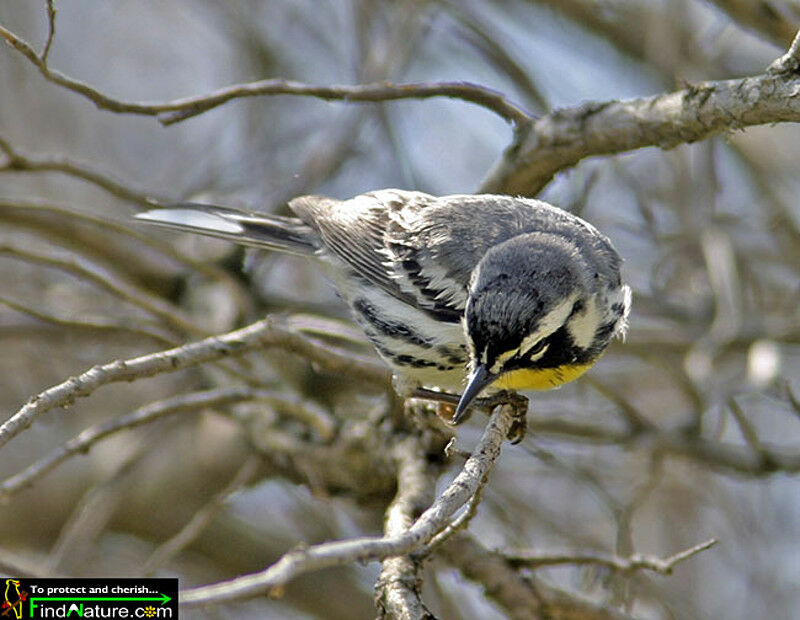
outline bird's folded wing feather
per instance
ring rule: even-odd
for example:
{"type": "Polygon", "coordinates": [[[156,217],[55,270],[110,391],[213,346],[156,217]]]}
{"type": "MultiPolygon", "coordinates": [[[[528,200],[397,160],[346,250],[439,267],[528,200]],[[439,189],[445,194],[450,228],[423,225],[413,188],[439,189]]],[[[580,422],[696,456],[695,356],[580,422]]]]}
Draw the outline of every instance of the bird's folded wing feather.
{"type": "Polygon", "coordinates": [[[574,217],[561,210],[537,201],[526,201],[504,196],[457,195],[438,198],[424,193],[395,190],[380,190],[343,201],[317,196],[304,196],[290,201],[290,206],[305,223],[316,229],[328,251],[351,268],[354,273],[408,304],[419,307],[443,321],[455,322],[461,319],[467,298],[470,278],[477,263],[490,247],[524,232],[547,229],[562,219],[571,226],[574,217]]]}

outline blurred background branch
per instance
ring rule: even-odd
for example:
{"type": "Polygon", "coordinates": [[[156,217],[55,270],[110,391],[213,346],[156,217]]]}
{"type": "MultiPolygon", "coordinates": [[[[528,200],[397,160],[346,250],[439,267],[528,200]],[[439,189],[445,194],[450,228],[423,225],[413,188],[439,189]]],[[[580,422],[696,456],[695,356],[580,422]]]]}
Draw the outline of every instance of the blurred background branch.
{"type": "MultiPolygon", "coordinates": [[[[47,1],[0,4],[0,96],[0,308],[3,495],[0,562],[9,575],[173,575],[188,589],[262,574],[298,545],[331,550],[330,541],[405,539],[436,494],[453,482],[486,422],[477,415],[455,435],[424,402],[405,408],[392,393],[384,370],[315,266],[283,256],[246,252],[220,241],[140,229],[130,221],[131,208],[189,199],[280,213],[295,194],[320,193],[346,197],[385,186],[445,194],[483,189],[536,195],[584,216],[610,236],[626,260],[624,277],[635,290],[629,341],[616,345],[587,377],[558,391],[533,395],[527,440],[505,450],[488,481],[480,474],[433,543],[362,566],[352,562],[304,574],[261,597],[226,606],[225,617],[361,618],[375,615],[456,618],[602,618],[789,617],[800,604],[794,578],[800,429],[800,246],[797,42],[798,1],[616,0],[400,0],[302,0],[290,3],[123,0],[107,6],[83,0],[61,5],[47,1]],[[539,567],[521,567],[496,549],[522,549],[539,567]],[[694,556],[693,544],[713,537],[717,546],[694,556]],[[485,107],[465,106],[440,97],[457,97],[485,107]]],[[[213,617],[215,611],[195,606],[190,617],[213,617]]]]}

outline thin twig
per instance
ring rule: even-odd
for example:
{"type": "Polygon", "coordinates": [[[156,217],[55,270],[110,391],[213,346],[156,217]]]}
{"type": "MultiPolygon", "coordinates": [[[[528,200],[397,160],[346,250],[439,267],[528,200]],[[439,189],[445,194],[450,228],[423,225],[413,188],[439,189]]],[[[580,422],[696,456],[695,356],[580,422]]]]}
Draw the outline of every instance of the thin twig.
{"type": "Polygon", "coordinates": [[[462,513],[452,520],[450,524],[430,541],[424,548],[419,551],[417,555],[427,555],[433,551],[448,540],[454,535],[468,526],[472,519],[476,516],[478,508],[483,499],[483,494],[488,481],[488,476],[482,479],[475,493],[462,513]]]}
{"type": "Polygon", "coordinates": [[[0,254],[43,265],[68,273],[91,283],[119,298],[161,319],[168,325],[182,332],[196,336],[208,333],[195,325],[192,321],[182,310],[158,297],[123,280],[81,255],[73,254],[65,258],[45,254],[7,243],[1,243],[0,254]]]}
{"type": "Polygon", "coordinates": [[[20,313],[42,322],[71,329],[119,332],[152,338],[163,345],[174,345],[178,344],[175,338],[143,325],[137,325],[129,319],[119,321],[102,318],[97,318],[80,320],[58,316],[4,297],[0,296],[0,305],[4,305],[20,313]]]}
{"type": "Polygon", "coordinates": [[[773,62],[768,68],[768,72],[774,74],[785,73],[795,71],[800,67],[800,29],[796,34],[786,53],[773,62]]]}
{"type": "MultiPolygon", "coordinates": [[[[188,257],[176,250],[173,244],[163,242],[136,227],[131,226],[68,207],[41,201],[16,199],[12,201],[0,200],[0,213],[8,211],[18,211],[25,215],[34,214],[47,214],[69,221],[75,221],[101,229],[102,234],[109,232],[132,238],[181,264],[191,268],[207,278],[219,282],[227,287],[233,297],[237,300],[240,307],[246,308],[248,294],[243,285],[227,271],[213,264],[188,257]]],[[[3,215],[5,220],[16,221],[13,217],[3,215]]],[[[0,136],[0,151],[4,140],[0,136]]]]}
{"type": "Polygon", "coordinates": [[[604,383],[592,377],[587,376],[583,379],[587,383],[595,390],[608,400],[617,406],[624,416],[626,420],[631,433],[636,434],[644,431],[653,427],[652,423],[647,420],[630,401],[618,391],[613,389],[604,383]]]}
{"type": "Polygon", "coordinates": [[[511,566],[518,568],[527,568],[534,569],[548,566],[571,565],[598,565],[624,573],[629,573],[640,570],[648,570],[664,575],[670,575],[677,564],[690,558],[714,546],[718,541],[714,539],[710,539],[666,558],[636,553],[626,558],[609,555],[595,554],[546,554],[531,552],[523,552],[503,553],[502,555],[511,566]]]}
{"type": "Polygon", "coordinates": [[[149,208],[162,205],[167,202],[165,198],[159,198],[134,190],[118,181],[107,174],[100,172],[89,165],[62,157],[46,157],[25,155],[14,149],[8,141],[0,136],[0,149],[6,154],[6,160],[0,166],[0,171],[21,172],[57,172],[77,178],[92,184],[121,199],[149,208]]]}
{"type": "Polygon", "coordinates": [[[371,359],[327,346],[288,329],[279,317],[269,317],[244,328],[219,336],[215,336],[179,347],[127,360],[117,360],[93,367],[80,375],[71,378],[33,397],[20,409],[0,426],[0,448],[28,427],[38,416],[54,408],[70,404],[80,397],[88,396],[101,386],[114,382],[131,381],[177,370],[229,356],[239,355],[256,348],[277,347],[309,359],[326,370],[346,374],[355,374],[364,381],[384,387],[388,386],[388,373],[384,367],[371,359]]]}
{"type": "Polygon", "coordinates": [[[800,398],[795,394],[793,389],[791,383],[787,381],[786,386],[787,398],[793,409],[796,414],[800,417],[800,398]]]}
{"type": "Polygon", "coordinates": [[[535,583],[510,566],[500,554],[487,548],[467,532],[461,531],[437,549],[437,556],[443,558],[467,578],[482,586],[485,596],[504,610],[508,617],[517,620],[529,620],[535,618],[570,618],[588,620],[629,620],[628,616],[606,604],[586,599],[575,593],[558,590],[540,580],[535,583]]]}
{"type": "Polygon", "coordinates": [[[447,525],[452,514],[465,504],[477,489],[482,479],[492,468],[500,453],[500,448],[512,425],[514,410],[509,406],[501,406],[495,410],[475,450],[455,479],[410,528],[401,534],[376,538],[358,538],[297,548],[284,555],[279,561],[262,571],[217,584],[185,590],[180,594],[182,603],[193,606],[222,603],[268,593],[279,595],[286,584],[298,575],[320,569],[353,563],[372,561],[411,553],[425,544],[447,525]]]}
{"type": "Polygon", "coordinates": [[[56,15],[56,10],[54,4],[54,0],[46,0],[46,4],[48,21],[48,35],[42,52],[40,57],[43,65],[47,67],[48,58],[52,44],[54,40],[56,29],[55,25],[56,15]]]}
{"type": "Polygon", "coordinates": [[[750,422],[746,414],[733,396],[729,401],[729,408],[746,442],[753,451],[764,466],[768,468],[772,465],[769,453],[763,445],[758,436],[756,429],[750,422]]]}
{"type": "Polygon", "coordinates": [[[0,483],[0,500],[6,499],[11,495],[29,486],[71,457],[80,454],[85,454],[98,442],[121,431],[133,429],[171,415],[224,406],[244,401],[263,400],[271,400],[275,398],[275,392],[247,387],[228,388],[189,393],[147,404],[126,415],[89,427],[22,471],[8,478],[0,483]]]}
{"type": "Polygon", "coordinates": [[[318,86],[282,79],[269,79],[230,86],[205,95],[152,103],[120,101],[107,96],[86,83],[74,79],[48,67],[36,53],[29,43],[0,25],[0,36],[38,68],[40,72],[47,80],[86,97],[99,108],[113,112],[155,116],[164,126],[182,121],[224,104],[231,100],[247,97],[269,95],[286,95],[309,96],[327,100],[339,100],[347,102],[377,102],[407,99],[423,99],[435,97],[455,98],[482,106],[494,112],[509,122],[519,126],[527,124],[531,119],[530,115],[495,90],[476,84],[465,82],[449,82],[397,84],[385,82],[375,84],[318,86]]]}
{"type": "Polygon", "coordinates": [[[507,121],[518,126],[527,124],[531,119],[530,115],[506,99],[504,95],[492,89],[470,82],[445,82],[396,84],[389,82],[358,85],[333,85],[327,86],[313,85],[282,79],[269,79],[260,81],[235,85],[201,96],[175,100],[166,104],[157,104],[150,107],[154,110],[163,108],[157,119],[165,126],[180,122],[235,99],[254,96],[277,95],[309,96],[326,100],[339,100],[347,102],[376,102],[443,97],[459,99],[482,106],[494,112],[507,121]]]}

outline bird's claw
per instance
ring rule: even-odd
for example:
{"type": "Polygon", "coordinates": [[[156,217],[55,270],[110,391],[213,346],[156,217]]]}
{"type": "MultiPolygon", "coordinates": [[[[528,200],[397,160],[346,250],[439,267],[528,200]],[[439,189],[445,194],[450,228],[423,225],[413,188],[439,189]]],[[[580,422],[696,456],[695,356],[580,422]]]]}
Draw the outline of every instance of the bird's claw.
{"type": "Polygon", "coordinates": [[[514,392],[504,390],[496,393],[491,396],[476,401],[476,405],[486,409],[490,412],[496,407],[502,405],[507,405],[513,407],[513,421],[507,435],[507,439],[512,445],[516,445],[522,442],[526,436],[527,428],[527,414],[529,402],[528,398],[514,392]]]}

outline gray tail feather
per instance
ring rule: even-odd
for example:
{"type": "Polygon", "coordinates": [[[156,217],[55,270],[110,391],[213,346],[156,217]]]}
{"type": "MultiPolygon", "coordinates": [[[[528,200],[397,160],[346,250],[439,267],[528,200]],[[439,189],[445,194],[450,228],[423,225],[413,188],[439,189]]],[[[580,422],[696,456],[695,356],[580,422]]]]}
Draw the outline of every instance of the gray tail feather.
{"type": "Polygon", "coordinates": [[[137,214],[136,218],[149,223],[173,229],[201,234],[229,240],[239,244],[303,255],[313,255],[318,248],[316,233],[299,219],[274,215],[265,215],[253,214],[229,208],[195,203],[182,203],[167,207],[153,209],[137,214]]]}

